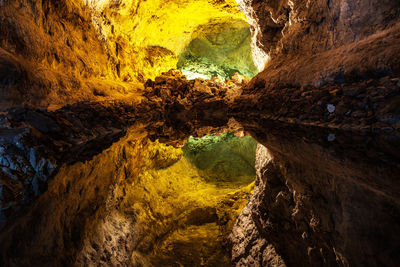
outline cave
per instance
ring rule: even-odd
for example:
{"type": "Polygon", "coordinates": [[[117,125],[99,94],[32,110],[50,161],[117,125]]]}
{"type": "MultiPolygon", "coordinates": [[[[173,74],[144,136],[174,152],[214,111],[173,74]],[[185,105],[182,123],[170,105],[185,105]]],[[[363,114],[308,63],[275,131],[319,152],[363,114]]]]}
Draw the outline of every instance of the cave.
{"type": "Polygon", "coordinates": [[[313,0],[17,0],[0,0],[0,266],[222,266],[378,266],[400,267],[400,2],[390,0],[313,0]]]}

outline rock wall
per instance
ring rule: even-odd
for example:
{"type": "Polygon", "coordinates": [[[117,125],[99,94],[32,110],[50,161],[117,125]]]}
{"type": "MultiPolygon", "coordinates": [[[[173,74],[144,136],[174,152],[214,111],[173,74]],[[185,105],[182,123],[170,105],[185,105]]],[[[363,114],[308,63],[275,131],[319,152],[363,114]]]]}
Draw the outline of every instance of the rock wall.
{"type": "Polygon", "coordinates": [[[18,1],[1,1],[0,6],[0,63],[1,77],[0,82],[1,108],[25,103],[36,106],[59,105],[85,99],[97,100],[103,96],[110,95],[115,96],[124,94],[135,87],[131,85],[122,85],[118,83],[117,69],[113,53],[109,52],[103,42],[98,38],[98,34],[91,23],[91,14],[87,7],[80,1],[73,0],[59,1],[40,1],[20,0],[18,1]],[[112,79],[113,81],[104,82],[112,79]]]}
{"type": "Polygon", "coordinates": [[[0,161],[1,170],[0,179],[1,202],[0,217],[1,224],[13,217],[20,210],[46,191],[48,183],[53,176],[57,173],[60,166],[65,163],[69,164],[86,160],[97,154],[125,135],[128,127],[137,121],[133,114],[138,113],[139,109],[133,109],[131,103],[116,103],[93,104],[83,103],[68,106],[55,112],[38,111],[28,107],[11,109],[8,114],[0,116],[1,128],[0,138],[1,142],[0,161]],[[122,115],[125,111],[132,114],[127,116],[122,115]]]}
{"type": "MultiPolygon", "coordinates": [[[[298,0],[290,1],[286,0],[278,1],[239,1],[242,8],[248,11],[249,21],[253,21],[253,42],[269,56],[265,69],[258,77],[266,81],[266,87],[278,87],[284,84],[303,86],[312,84],[318,86],[330,81],[341,81],[373,75],[378,76],[399,73],[398,62],[399,17],[400,7],[398,2],[373,0],[369,1],[329,1],[325,0],[313,1],[298,0]]],[[[249,88],[255,88],[253,83],[249,88]]]]}
{"type": "MultiPolygon", "coordinates": [[[[136,77],[142,82],[154,78],[163,72],[176,68],[177,58],[191,41],[196,38],[200,27],[205,28],[215,20],[222,22],[240,21],[245,22],[245,18],[238,8],[234,0],[215,1],[205,0],[185,0],[181,1],[173,0],[160,0],[134,1],[130,0],[114,1],[107,0],[103,1],[87,1],[88,5],[92,11],[93,22],[103,40],[112,51],[116,51],[119,65],[119,73],[122,79],[129,80],[136,77]]],[[[207,33],[212,34],[219,29],[208,27],[207,33]]]]}
{"type": "MultiPolygon", "coordinates": [[[[72,0],[48,1],[17,0],[19,1],[1,1],[0,8],[0,109],[26,104],[33,106],[52,109],[80,101],[98,101],[128,97],[134,97],[141,92],[142,84],[149,78],[153,79],[163,72],[176,68],[179,56],[192,39],[196,38],[200,27],[206,28],[205,34],[212,34],[219,28],[206,26],[216,20],[225,23],[236,21],[246,25],[246,20],[233,0],[219,1],[165,1],[161,0],[147,1],[94,1],[72,0]]],[[[225,64],[234,61],[245,69],[247,75],[254,72],[254,66],[239,56],[243,48],[225,64]]],[[[250,59],[249,45],[247,41],[245,59],[250,59]]]]}
{"type": "Polygon", "coordinates": [[[7,229],[2,231],[1,236],[3,250],[0,255],[0,259],[3,266],[41,266],[45,265],[58,266],[66,265],[71,266],[79,265],[79,261],[86,257],[97,264],[101,262],[107,265],[130,262],[133,235],[131,229],[135,219],[130,215],[116,210],[124,196],[123,187],[137,176],[142,166],[146,164],[143,160],[142,154],[146,149],[145,131],[141,129],[131,130],[129,134],[98,155],[85,162],[61,165],[57,174],[49,185],[47,191],[32,205],[27,210],[23,211],[23,216],[14,216],[7,229]],[[90,245],[90,249],[85,247],[90,245]]]}
{"type": "Polygon", "coordinates": [[[239,1],[255,25],[253,32],[255,45],[269,57],[263,70],[244,89],[242,95],[235,100],[231,114],[263,145],[258,148],[256,187],[253,196],[236,223],[231,236],[232,246],[232,261],[237,266],[396,266],[400,261],[396,250],[399,246],[399,196],[396,192],[399,184],[396,178],[399,174],[397,153],[400,115],[397,107],[399,102],[399,39],[400,35],[399,2],[389,1],[239,1]]]}
{"type": "Polygon", "coordinates": [[[398,142],[389,137],[362,135],[354,133],[317,128],[284,125],[265,120],[264,126],[271,130],[266,131],[258,125],[244,125],[245,129],[250,130],[263,145],[258,145],[256,164],[257,171],[256,186],[254,194],[239,218],[231,235],[232,245],[232,261],[237,266],[371,266],[396,266],[400,259],[396,251],[400,243],[400,226],[398,222],[399,207],[398,182],[397,176],[399,171],[397,152],[398,142]],[[333,140],[328,137],[333,134],[337,137],[333,140]],[[362,158],[357,155],[367,155],[362,158]]]}
{"type": "Polygon", "coordinates": [[[283,85],[277,88],[261,88],[266,85],[263,80],[259,80],[257,87],[258,93],[240,95],[235,100],[235,104],[231,110],[235,117],[247,118],[251,117],[255,118],[260,117],[278,121],[296,124],[309,125],[367,132],[388,132],[398,136],[400,127],[400,111],[398,107],[400,96],[400,81],[398,77],[385,76],[379,79],[371,79],[360,81],[354,81],[350,83],[339,83],[331,82],[319,87],[310,85],[311,86],[296,87],[283,85]],[[241,110],[246,110],[246,114],[242,114],[241,110]]]}

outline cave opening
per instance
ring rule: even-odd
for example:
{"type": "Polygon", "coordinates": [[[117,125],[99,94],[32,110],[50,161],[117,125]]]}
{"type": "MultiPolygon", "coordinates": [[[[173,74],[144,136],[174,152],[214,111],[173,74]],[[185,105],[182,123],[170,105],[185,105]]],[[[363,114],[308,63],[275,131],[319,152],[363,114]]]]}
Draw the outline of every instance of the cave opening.
{"type": "Polygon", "coordinates": [[[254,64],[251,49],[251,35],[248,23],[242,20],[219,21],[218,19],[213,19],[204,25],[200,25],[193,33],[193,38],[178,57],[177,68],[189,79],[201,78],[206,79],[211,79],[215,77],[225,80],[231,80],[233,76],[237,73],[249,79],[254,77],[259,72],[254,64]]]}
{"type": "Polygon", "coordinates": [[[171,69],[179,69],[190,80],[197,78],[210,79],[216,77],[222,80],[230,80],[237,73],[249,79],[255,76],[262,68],[255,66],[255,57],[254,37],[251,32],[247,18],[236,1],[232,0],[218,1],[167,1],[153,0],[139,3],[132,1],[122,1],[118,3],[111,1],[85,1],[91,10],[92,22],[103,41],[115,47],[119,61],[118,74],[123,80],[138,80],[142,82],[155,77],[171,69]],[[134,66],[126,62],[127,57],[135,62],[134,66]],[[129,47],[135,47],[132,51],[129,47]]]}

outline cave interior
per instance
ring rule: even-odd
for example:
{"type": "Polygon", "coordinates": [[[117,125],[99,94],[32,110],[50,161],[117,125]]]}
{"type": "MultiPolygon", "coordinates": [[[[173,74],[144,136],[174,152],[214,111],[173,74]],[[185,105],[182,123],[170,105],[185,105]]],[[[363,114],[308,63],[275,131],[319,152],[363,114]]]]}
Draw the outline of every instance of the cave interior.
{"type": "Polygon", "coordinates": [[[210,266],[265,266],[269,267],[314,266],[400,266],[400,2],[391,0],[268,0],[0,0],[0,266],[210,266]]]}

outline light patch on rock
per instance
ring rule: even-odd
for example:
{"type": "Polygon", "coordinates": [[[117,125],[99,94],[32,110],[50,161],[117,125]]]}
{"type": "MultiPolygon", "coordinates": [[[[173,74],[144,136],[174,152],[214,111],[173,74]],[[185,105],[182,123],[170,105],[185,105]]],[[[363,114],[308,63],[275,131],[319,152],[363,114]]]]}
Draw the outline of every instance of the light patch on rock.
{"type": "Polygon", "coordinates": [[[262,44],[258,41],[258,36],[262,34],[261,31],[260,27],[256,19],[257,17],[254,10],[245,2],[249,2],[246,0],[236,0],[237,3],[242,11],[245,15],[249,23],[252,27],[251,26],[252,40],[251,45],[254,64],[255,64],[259,71],[262,71],[264,68],[269,59],[269,56],[261,47],[262,44]]]}
{"type": "Polygon", "coordinates": [[[331,142],[335,140],[336,138],[335,134],[331,133],[330,133],[327,138],[328,141],[331,142]]]}
{"type": "Polygon", "coordinates": [[[336,109],[334,105],[330,104],[328,104],[327,107],[328,112],[331,113],[335,112],[336,109]]]}

